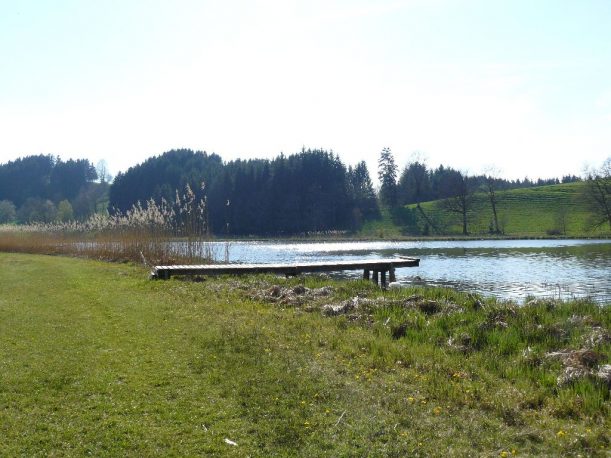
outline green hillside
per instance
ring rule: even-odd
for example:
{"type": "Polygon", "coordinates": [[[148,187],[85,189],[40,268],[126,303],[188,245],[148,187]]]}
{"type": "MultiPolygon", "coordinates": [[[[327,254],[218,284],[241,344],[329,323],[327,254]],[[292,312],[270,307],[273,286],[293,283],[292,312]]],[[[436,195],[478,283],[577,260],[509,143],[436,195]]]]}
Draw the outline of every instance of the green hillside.
{"type": "Polygon", "coordinates": [[[407,228],[394,218],[391,212],[388,208],[380,208],[382,218],[366,221],[358,233],[358,237],[369,238],[383,238],[391,239],[413,234],[407,228]]]}
{"type": "MultiPolygon", "coordinates": [[[[571,183],[497,192],[499,225],[504,235],[509,236],[537,237],[542,236],[610,236],[608,227],[593,229],[589,226],[590,214],[585,205],[583,195],[584,183],[571,183]]],[[[417,210],[415,205],[409,205],[402,209],[383,212],[382,219],[366,223],[361,232],[361,236],[381,236],[386,237],[418,235],[462,235],[460,215],[450,213],[441,206],[439,201],[421,203],[422,210],[431,223],[417,210]]],[[[493,216],[487,194],[478,192],[474,197],[473,209],[469,214],[468,232],[472,235],[486,235],[490,233],[490,227],[493,216]]]]}

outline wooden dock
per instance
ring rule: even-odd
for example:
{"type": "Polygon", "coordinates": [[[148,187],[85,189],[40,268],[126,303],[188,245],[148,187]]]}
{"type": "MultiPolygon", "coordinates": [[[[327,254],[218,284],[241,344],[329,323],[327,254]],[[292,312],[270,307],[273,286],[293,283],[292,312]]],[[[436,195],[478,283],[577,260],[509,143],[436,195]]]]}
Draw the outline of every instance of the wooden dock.
{"type": "Polygon", "coordinates": [[[395,269],[402,267],[414,267],[419,265],[420,260],[416,258],[393,258],[370,260],[348,261],[320,262],[285,264],[222,264],[188,265],[155,266],[150,274],[152,279],[168,279],[172,276],[181,275],[198,275],[207,276],[228,274],[233,275],[238,275],[258,273],[271,273],[289,276],[294,276],[304,273],[352,270],[363,270],[363,279],[370,279],[383,287],[387,286],[387,273],[389,282],[395,281],[395,269]]]}

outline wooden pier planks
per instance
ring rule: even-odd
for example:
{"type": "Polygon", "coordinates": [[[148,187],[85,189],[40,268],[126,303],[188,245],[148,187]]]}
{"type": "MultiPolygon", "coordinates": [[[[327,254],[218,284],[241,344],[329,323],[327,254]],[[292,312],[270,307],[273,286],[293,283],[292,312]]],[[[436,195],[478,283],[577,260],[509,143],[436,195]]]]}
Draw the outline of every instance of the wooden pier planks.
{"type": "Polygon", "coordinates": [[[363,277],[368,279],[371,271],[373,273],[372,280],[377,283],[380,273],[382,286],[386,286],[386,273],[388,272],[390,282],[394,281],[396,268],[418,266],[420,260],[416,258],[389,258],[372,260],[320,262],[285,264],[221,264],[154,266],[150,276],[155,279],[168,279],[172,276],[179,275],[217,275],[230,274],[237,275],[257,273],[272,273],[293,276],[304,273],[338,271],[349,270],[363,270],[363,277]]]}

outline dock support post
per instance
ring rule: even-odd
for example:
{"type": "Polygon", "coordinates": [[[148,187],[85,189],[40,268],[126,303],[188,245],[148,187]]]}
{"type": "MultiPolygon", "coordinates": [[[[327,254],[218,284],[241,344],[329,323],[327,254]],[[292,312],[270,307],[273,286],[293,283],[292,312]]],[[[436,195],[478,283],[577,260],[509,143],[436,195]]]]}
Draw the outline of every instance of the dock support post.
{"type": "Polygon", "coordinates": [[[382,271],[381,272],[381,280],[380,285],[382,288],[386,288],[387,287],[386,276],[386,271],[384,270],[382,271]]]}
{"type": "Polygon", "coordinates": [[[396,281],[395,268],[391,266],[389,272],[389,282],[394,282],[396,281]]]}
{"type": "Polygon", "coordinates": [[[373,271],[372,280],[376,285],[379,284],[379,272],[375,270],[373,271]]]}
{"type": "Polygon", "coordinates": [[[363,279],[368,280],[370,279],[370,271],[367,269],[366,268],[363,272],[363,279]]]}

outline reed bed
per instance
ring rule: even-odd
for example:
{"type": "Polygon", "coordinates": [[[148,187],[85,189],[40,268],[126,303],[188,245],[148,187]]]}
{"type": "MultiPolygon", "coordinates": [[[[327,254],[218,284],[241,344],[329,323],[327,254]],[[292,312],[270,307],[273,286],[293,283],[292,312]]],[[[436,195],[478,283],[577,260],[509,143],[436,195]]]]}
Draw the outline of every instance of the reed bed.
{"type": "Polygon", "coordinates": [[[174,202],[169,202],[164,199],[159,203],[152,199],[143,204],[139,202],[126,212],[114,211],[110,214],[96,214],[84,221],[73,221],[62,223],[34,223],[26,225],[0,225],[0,251],[76,256],[119,262],[143,262],[148,265],[202,262],[212,262],[215,256],[210,243],[210,233],[208,221],[207,200],[205,196],[199,199],[187,184],[183,193],[177,192],[174,202]]]}

